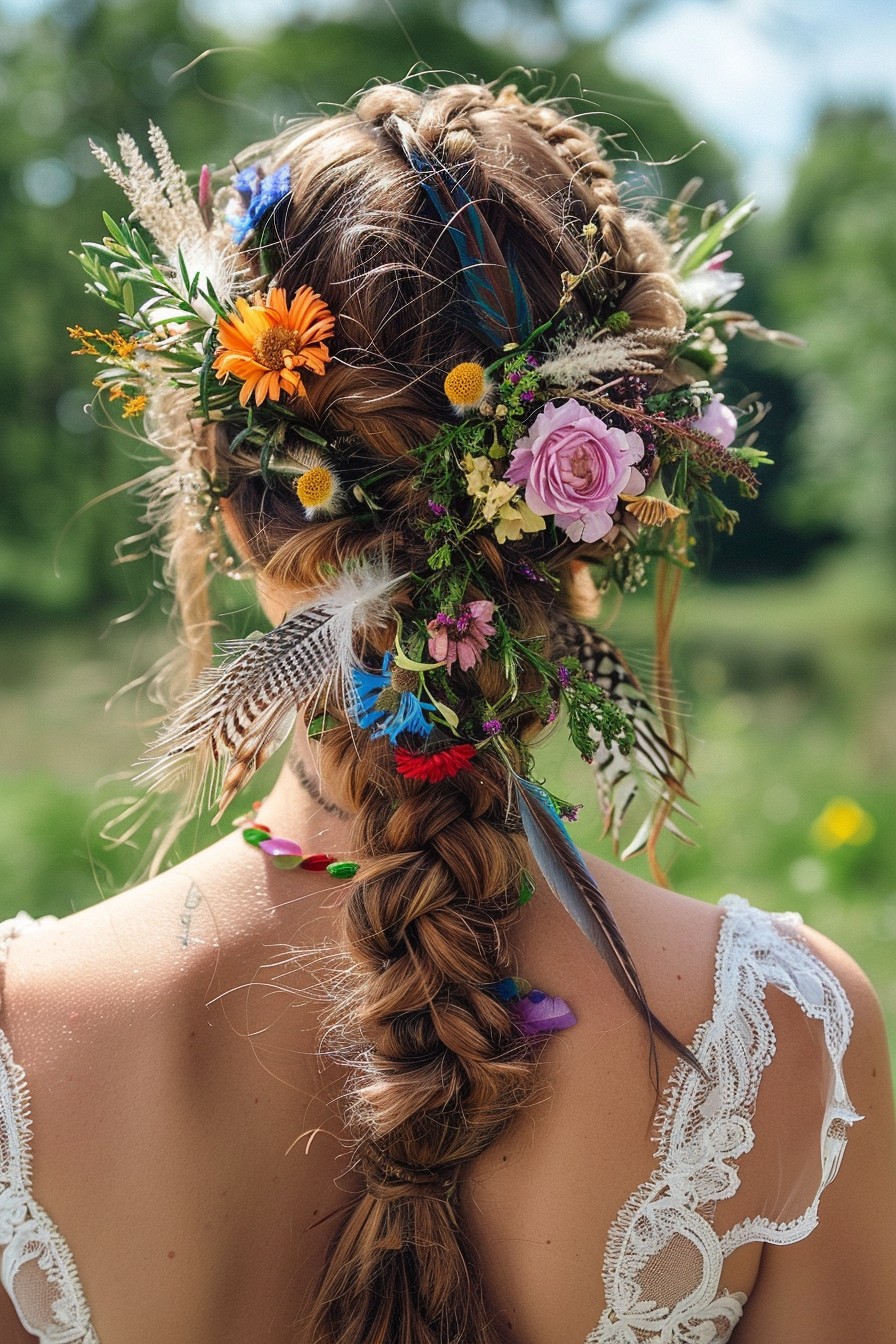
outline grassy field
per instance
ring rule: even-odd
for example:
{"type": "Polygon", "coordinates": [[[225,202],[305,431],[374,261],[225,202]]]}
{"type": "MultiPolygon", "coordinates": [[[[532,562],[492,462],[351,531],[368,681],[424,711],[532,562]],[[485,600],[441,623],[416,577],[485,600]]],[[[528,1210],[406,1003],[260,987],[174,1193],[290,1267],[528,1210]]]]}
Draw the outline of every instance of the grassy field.
{"type": "MultiPolygon", "coordinates": [[[[667,846],[671,882],[679,889],[712,902],[731,890],[770,910],[794,910],[844,947],[863,965],[881,997],[896,1045],[896,733],[896,624],[890,576],[859,555],[797,579],[736,589],[687,584],[676,627],[675,661],[692,749],[695,847],[667,846]]],[[[101,827],[134,795],[127,774],[146,737],[153,708],[138,693],[122,697],[104,714],[104,701],[164,651],[167,635],[156,627],[137,637],[129,626],[108,629],[98,620],[74,629],[14,636],[3,646],[0,727],[4,764],[0,787],[5,844],[0,859],[0,918],[23,909],[61,914],[112,894],[138,873],[148,839],[146,826],[130,848],[109,849],[100,838],[101,827]]],[[[590,771],[558,733],[539,752],[539,764],[555,790],[586,806],[572,830],[579,845],[612,856],[598,829],[590,771]]],[[[608,630],[642,669],[649,663],[652,621],[650,603],[630,599],[608,630]]],[[[208,842],[212,833],[199,821],[182,840],[182,851],[208,842]]],[[[631,866],[647,874],[640,858],[631,866]]]]}

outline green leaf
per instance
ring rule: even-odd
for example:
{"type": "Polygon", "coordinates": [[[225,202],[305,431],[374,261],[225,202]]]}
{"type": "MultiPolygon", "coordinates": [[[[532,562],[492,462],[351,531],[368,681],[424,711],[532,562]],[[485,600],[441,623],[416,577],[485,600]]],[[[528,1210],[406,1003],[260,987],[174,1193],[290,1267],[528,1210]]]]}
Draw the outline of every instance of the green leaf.
{"type": "Polygon", "coordinates": [[[315,740],[319,739],[326,730],[332,728],[339,726],[339,721],[331,715],[327,713],[323,713],[313,718],[308,725],[307,734],[309,738],[315,740]]]}
{"type": "Polygon", "coordinates": [[[295,422],[290,426],[298,436],[315,445],[322,447],[328,447],[328,440],[300,422],[295,422]]]}
{"type": "Polygon", "coordinates": [[[725,239],[743,225],[758,208],[754,197],[748,196],[719,219],[707,229],[699,234],[683,249],[676,261],[676,271],[683,277],[690,274],[706,261],[711,258],[725,239]]]}
{"type": "Polygon", "coordinates": [[[459,724],[459,717],[450,707],[430,695],[430,699],[446,723],[452,730],[456,730],[459,724]]]}
{"type": "Polygon", "coordinates": [[[265,484],[269,486],[273,483],[269,470],[269,466],[271,458],[277,445],[277,439],[274,432],[268,432],[260,449],[259,465],[262,478],[265,484]]]}
{"type": "Polygon", "coordinates": [[[109,234],[119,245],[127,250],[129,249],[129,244],[123,231],[126,227],[123,220],[120,226],[108,213],[104,211],[102,217],[109,234]]]}
{"type": "Polygon", "coordinates": [[[521,875],[518,896],[518,904],[523,907],[531,900],[535,890],[533,879],[525,869],[521,875]]]}

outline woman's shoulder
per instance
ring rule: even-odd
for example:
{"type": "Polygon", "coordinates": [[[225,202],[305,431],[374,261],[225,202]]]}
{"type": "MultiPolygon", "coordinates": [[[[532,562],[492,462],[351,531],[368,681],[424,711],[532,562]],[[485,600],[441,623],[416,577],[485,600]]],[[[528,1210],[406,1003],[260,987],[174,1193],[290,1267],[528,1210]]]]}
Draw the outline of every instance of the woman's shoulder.
{"type": "Polygon", "coordinates": [[[15,1030],[22,1022],[45,1022],[48,1046],[78,1034],[73,1027],[105,1024],[119,1032],[168,1006],[173,1011],[183,997],[177,989],[208,968],[221,953],[223,931],[194,864],[188,862],[112,897],[58,919],[16,920],[8,931],[14,935],[7,944],[4,993],[5,1017],[15,1030]],[[58,1030],[55,1037],[48,1033],[52,1025],[58,1030]]]}
{"type": "Polygon", "coordinates": [[[805,1038],[805,1019],[817,1020],[816,1049],[807,1049],[794,1063],[794,1068],[816,1072],[827,1049],[822,1021],[849,1047],[849,1073],[862,1068],[886,1049],[886,1032],[880,999],[866,972],[847,950],[809,922],[785,900],[769,909],[735,893],[721,893],[715,901],[702,900],[657,885],[584,852],[586,864],[604,892],[639,972],[647,997],[666,1013],[667,1024],[684,1040],[717,1009],[725,978],[739,965],[755,967],[754,991],[765,1003],[779,1038],[805,1038]],[[768,984],[776,985],[784,992],[768,995],[768,984]]]}
{"type": "Polygon", "coordinates": [[[65,1116],[65,1124],[83,1114],[85,1127],[95,1122],[98,1108],[128,1110],[130,1101],[151,1096],[155,1106],[188,1094],[194,1106],[218,1099],[224,1077],[236,1089],[247,1069],[247,1038],[255,1031],[261,1041],[256,1056],[285,1047],[282,1017],[297,1025],[297,1015],[282,1012],[287,994],[309,988],[312,974],[291,958],[293,938],[301,943],[301,918],[275,902],[257,865],[232,836],[202,854],[136,887],[58,920],[17,921],[6,954],[0,1026],[10,1041],[13,1057],[24,1067],[37,1107],[65,1116]]]}

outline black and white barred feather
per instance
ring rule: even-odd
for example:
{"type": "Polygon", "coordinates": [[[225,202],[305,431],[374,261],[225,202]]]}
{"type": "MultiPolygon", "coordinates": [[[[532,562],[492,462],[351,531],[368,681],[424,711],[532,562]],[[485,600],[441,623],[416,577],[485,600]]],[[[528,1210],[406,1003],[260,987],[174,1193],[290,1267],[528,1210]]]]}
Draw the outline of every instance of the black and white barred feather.
{"type": "Polygon", "coordinates": [[[630,807],[640,790],[650,794],[651,805],[634,838],[621,853],[624,860],[645,849],[658,817],[664,813],[663,827],[685,843],[692,843],[673,820],[673,813],[691,820],[679,800],[687,797],[683,782],[688,772],[687,760],[670,740],[666,727],[631,668],[613,644],[586,625],[563,613],[556,613],[552,623],[554,657],[577,657],[586,676],[601,688],[632,720],[635,741],[629,754],[624,754],[614,740],[608,748],[595,730],[590,733],[595,743],[593,766],[599,805],[604,821],[604,834],[609,833],[618,852],[622,826],[630,807]]]}
{"type": "Polygon", "coordinates": [[[163,787],[191,763],[196,765],[200,780],[211,774],[219,791],[215,822],[247,781],[286,739],[294,724],[298,707],[313,694],[323,700],[334,689],[342,706],[353,703],[352,669],[359,666],[354,639],[362,629],[380,628],[388,618],[392,591],[407,575],[395,576],[384,562],[364,562],[342,574],[330,591],[318,595],[312,604],[296,608],[278,627],[263,635],[222,643],[223,661],[198,677],[141,762],[146,768],[138,778],[155,788],[163,787]]]}

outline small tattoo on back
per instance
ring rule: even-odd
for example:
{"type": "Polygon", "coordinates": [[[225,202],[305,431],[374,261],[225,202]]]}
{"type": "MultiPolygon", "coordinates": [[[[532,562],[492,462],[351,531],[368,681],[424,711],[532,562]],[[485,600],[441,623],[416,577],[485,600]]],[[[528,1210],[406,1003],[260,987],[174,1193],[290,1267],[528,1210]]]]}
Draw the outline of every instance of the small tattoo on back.
{"type": "Polygon", "coordinates": [[[201,902],[203,894],[195,883],[191,882],[180,917],[181,931],[179,937],[183,947],[188,947],[190,939],[190,926],[193,914],[201,902]]]}

